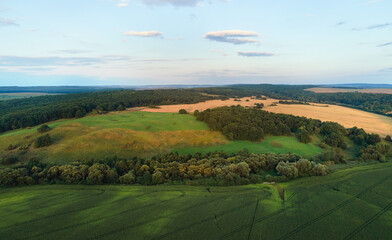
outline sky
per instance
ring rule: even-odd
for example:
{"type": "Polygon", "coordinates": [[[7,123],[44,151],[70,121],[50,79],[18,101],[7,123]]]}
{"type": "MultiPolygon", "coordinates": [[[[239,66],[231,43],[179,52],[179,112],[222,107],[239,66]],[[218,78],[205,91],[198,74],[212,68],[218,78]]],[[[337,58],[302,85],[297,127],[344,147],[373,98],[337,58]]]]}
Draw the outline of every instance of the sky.
{"type": "Polygon", "coordinates": [[[218,85],[242,83],[304,84],[367,83],[392,83],[392,0],[195,0],[0,0],[0,86],[102,85],[166,85],[173,84],[196,85],[218,85]]]}

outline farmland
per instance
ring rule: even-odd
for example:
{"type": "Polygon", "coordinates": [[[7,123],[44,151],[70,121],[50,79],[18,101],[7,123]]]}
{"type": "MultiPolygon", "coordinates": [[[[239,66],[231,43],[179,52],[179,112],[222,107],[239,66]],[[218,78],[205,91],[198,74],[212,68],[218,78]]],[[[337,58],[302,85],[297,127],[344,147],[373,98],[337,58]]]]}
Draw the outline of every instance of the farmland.
{"type": "Polygon", "coordinates": [[[301,179],[279,185],[267,185],[263,184],[232,187],[211,187],[175,185],[167,186],[89,186],[47,185],[0,189],[0,217],[8,220],[0,222],[0,236],[5,239],[140,239],[319,239],[387,239],[392,233],[392,192],[390,186],[392,182],[392,164],[383,164],[369,165],[338,171],[324,177],[313,177],[301,179]],[[279,195],[277,189],[284,189],[284,194],[279,195]]]}
{"type": "Polygon", "coordinates": [[[375,93],[388,94],[392,94],[392,89],[388,88],[384,88],[368,89],[359,89],[341,88],[328,88],[320,87],[316,87],[314,88],[304,89],[307,91],[311,91],[317,93],[340,93],[349,92],[368,93],[375,93]]]}
{"type": "Polygon", "coordinates": [[[265,106],[264,110],[275,113],[292,114],[290,115],[301,116],[309,118],[318,119],[322,121],[332,121],[340,124],[347,128],[350,128],[356,126],[363,129],[368,132],[379,134],[384,136],[392,133],[392,118],[347,107],[329,104],[321,104],[313,103],[309,105],[297,104],[279,104],[278,100],[269,98],[266,100],[258,100],[247,97],[245,98],[237,99],[238,101],[231,99],[223,101],[221,100],[212,100],[200,103],[193,104],[173,105],[166,105],[156,109],[148,108],[143,109],[142,111],[155,112],[178,112],[178,110],[183,108],[190,112],[197,110],[201,111],[210,108],[225,106],[240,105],[245,107],[248,106],[254,106],[255,103],[263,103],[265,106]]]}
{"type": "Polygon", "coordinates": [[[52,95],[58,95],[56,94],[50,93],[32,92],[19,92],[17,93],[0,93],[0,101],[3,100],[7,100],[16,99],[25,98],[41,96],[52,95]]]}

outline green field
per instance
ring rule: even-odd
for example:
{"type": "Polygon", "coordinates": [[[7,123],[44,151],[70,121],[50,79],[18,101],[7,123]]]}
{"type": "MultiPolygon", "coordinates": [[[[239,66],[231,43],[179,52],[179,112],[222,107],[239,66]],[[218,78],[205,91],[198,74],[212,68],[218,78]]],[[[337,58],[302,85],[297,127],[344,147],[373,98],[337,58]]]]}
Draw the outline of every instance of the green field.
{"type": "Polygon", "coordinates": [[[265,138],[262,142],[238,141],[233,141],[227,144],[217,146],[207,147],[197,147],[178,149],[174,150],[182,154],[189,153],[193,154],[197,152],[206,153],[216,151],[221,151],[229,153],[235,153],[245,148],[249,150],[250,152],[255,153],[294,153],[303,156],[313,156],[321,153],[322,149],[312,144],[308,144],[300,143],[295,137],[279,136],[273,136],[265,138]]]}
{"type": "Polygon", "coordinates": [[[275,187],[270,185],[253,185],[233,187],[200,187],[181,185],[144,187],[140,186],[115,186],[47,185],[1,189],[0,194],[0,239],[240,239],[389,239],[392,233],[392,163],[363,166],[339,171],[324,177],[303,178],[281,185],[284,189],[284,200],[279,196],[275,187]]]}
{"type": "Polygon", "coordinates": [[[18,155],[21,161],[25,161],[36,156],[44,161],[62,164],[69,163],[77,160],[102,159],[115,156],[129,158],[137,156],[144,157],[149,157],[159,154],[174,151],[181,153],[190,153],[216,151],[237,152],[245,148],[254,153],[294,153],[305,156],[315,156],[323,150],[312,144],[299,143],[295,137],[268,137],[261,142],[235,141],[230,141],[219,132],[208,130],[208,126],[191,115],[174,113],[154,113],[136,111],[132,112],[118,112],[105,115],[95,115],[77,119],[59,120],[48,124],[52,129],[49,133],[54,141],[53,145],[40,149],[31,147],[21,155],[18,149],[7,151],[9,144],[16,146],[26,146],[41,134],[37,134],[37,127],[12,131],[0,135],[0,158],[12,155],[18,155]]]}
{"type": "Polygon", "coordinates": [[[24,98],[33,97],[49,95],[59,95],[57,94],[49,93],[31,92],[20,92],[16,93],[0,93],[0,101],[3,100],[10,100],[24,98]]]}

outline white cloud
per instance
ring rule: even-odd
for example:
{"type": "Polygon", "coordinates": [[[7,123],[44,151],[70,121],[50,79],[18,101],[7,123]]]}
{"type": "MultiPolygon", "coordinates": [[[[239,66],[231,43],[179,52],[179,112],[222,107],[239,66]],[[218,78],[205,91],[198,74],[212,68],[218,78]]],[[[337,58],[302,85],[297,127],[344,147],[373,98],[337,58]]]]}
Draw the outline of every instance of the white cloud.
{"type": "Polygon", "coordinates": [[[123,35],[128,36],[146,37],[161,37],[162,35],[162,33],[157,31],[143,31],[139,32],[133,31],[127,31],[123,33],[123,35]]]}
{"type": "Polygon", "coordinates": [[[129,0],[120,0],[120,2],[116,5],[119,7],[128,7],[129,5],[129,0]]]}
{"type": "Polygon", "coordinates": [[[259,42],[259,40],[252,38],[248,38],[251,37],[256,37],[260,36],[258,33],[250,31],[236,30],[227,30],[223,31],[209,32],[207,34],[203,36],[205,38],[214,41],[231,43],[236,44],[240,44],[255,43],[259,42]]]}
{"type": "Polygon", "coordinates": [[[165,5],[182,6],[195,6],[201,1],[199,0],[142,0],[143,3],[147,5],[165,5]]]}
{"type": "Polygon", "coordinates": [[[267,52],[238,52],[239,57],[240,56],[249,57],[266,57],[275,56],[275,54],[267,52]]]}
{"type": "Polygon", "coordinates": [[[0,26],[19,26],[14,19],[0,18],[0,26]]]}

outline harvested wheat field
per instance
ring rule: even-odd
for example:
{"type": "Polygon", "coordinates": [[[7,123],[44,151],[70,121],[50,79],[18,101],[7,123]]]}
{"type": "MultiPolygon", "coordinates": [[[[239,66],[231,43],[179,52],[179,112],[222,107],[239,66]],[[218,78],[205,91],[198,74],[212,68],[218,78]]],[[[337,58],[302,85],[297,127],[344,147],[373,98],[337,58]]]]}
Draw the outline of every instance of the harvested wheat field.
{"type": "Polygon", "coordinates": [[[157,108],[146,108],[141,111],[150,112],[177,112],[181,109],[185,109],[189,112],[193,112],[196,110],[202,111],[211,108],[236,105],[249,106],[254,106],[255,103],[263,103],[265,106],[264,110],[276,113],[292,114],[292,115],[308,117],[309,118],[318,119],[322,121],[330,121],[337,122],[348,128],[356,126],[363,129],[368,132],[380,134],[382,137],[392,133],[392,118],[359,110],[341,106],[320,104],[303,105],[297,104],[290,105],[284,104],[277,104],[277,106],[270,106],[271,104],[279,102],[278,100],[269,98],[266,100],[259,100],[248,98],[242,98],[241,101],[234,101],[234,99],[224,100],[226,101],[218,100],[213,100],[194,104],[172,105],[164,105],[157,108]]]}
{"type": "Polygon", "coordinates": [[[307,91],[311,91],[317,93],[330,93],[349,92],[370,93],[377,93],[388,94],[392,94],[392,89],[385,89],[387,88],[381,89],[355,89],[337,88],[325,88],[317,87],[319,88],[314,88],[304,89],[307,91]]]}

